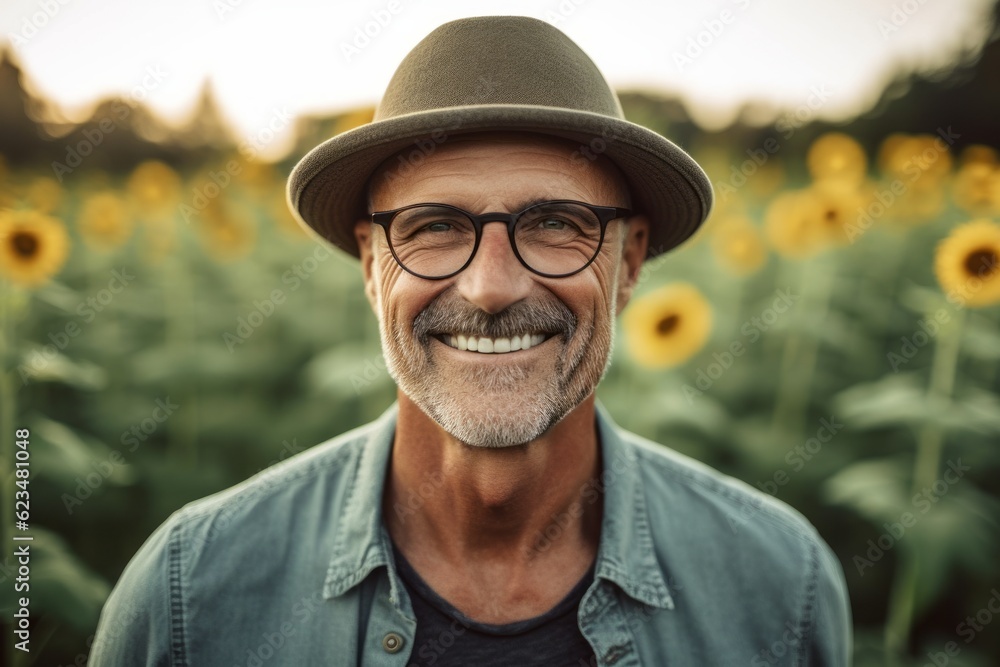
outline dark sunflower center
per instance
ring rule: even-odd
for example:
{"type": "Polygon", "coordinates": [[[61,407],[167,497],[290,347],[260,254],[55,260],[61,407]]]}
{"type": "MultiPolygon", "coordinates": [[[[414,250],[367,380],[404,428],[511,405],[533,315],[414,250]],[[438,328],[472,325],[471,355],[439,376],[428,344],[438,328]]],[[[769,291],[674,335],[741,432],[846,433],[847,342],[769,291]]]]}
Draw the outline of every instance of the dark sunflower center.
{"type": "Polygon", "coordinates": [[[656,329],[658,334],[662,335],[666,335],[672,332],[678,325],[680,321],[680,317],[674,313],[661,319],[657,324],[656,329]]]}
{"type": "Polygon", "coordinates": [[[824,214],[824,218],[825,222],[829,223],[833,223],[837,221],[838,215],[837,210],[833,208],[827,208],[824,214]]]}
{"type": "Polygon", "coordinates": [[[988,276],[997,271],[1000,263],[1000,259],[994,249],[990,248],[979,248],[969,253],[965,259],[964,266],[968,273],[975,276],[984,277],[988,276]]]}
{"type": "Polygon", "coordinates": [[[39,245],[37,237],[33,234],[25,232],[15,232],[11,239],[11,244],[16,254],[24,258],[32,258],[36,253],[39,245]]]}

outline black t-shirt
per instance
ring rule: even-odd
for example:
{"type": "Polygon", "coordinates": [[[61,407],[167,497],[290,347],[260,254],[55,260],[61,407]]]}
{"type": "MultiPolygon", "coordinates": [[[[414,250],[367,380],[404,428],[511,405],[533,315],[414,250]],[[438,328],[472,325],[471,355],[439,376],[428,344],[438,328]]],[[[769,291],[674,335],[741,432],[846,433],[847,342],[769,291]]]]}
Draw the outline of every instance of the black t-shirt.
{"type": "Polygon", "coordinates": [[[410,656],[409,667],[433,667],[454,666],[499,667],[541,665],[549,667],[579,667],[596,665],[593,650],[578,628],[577,615],[579,602],[593,580],[595,564],[564,599],[548,612],[533,618],[500,625],[480,623],[468,618],[429,587],[393,544],[395,559],[403,582],[410,596],[417,623],[414,649],[410,656]]]}

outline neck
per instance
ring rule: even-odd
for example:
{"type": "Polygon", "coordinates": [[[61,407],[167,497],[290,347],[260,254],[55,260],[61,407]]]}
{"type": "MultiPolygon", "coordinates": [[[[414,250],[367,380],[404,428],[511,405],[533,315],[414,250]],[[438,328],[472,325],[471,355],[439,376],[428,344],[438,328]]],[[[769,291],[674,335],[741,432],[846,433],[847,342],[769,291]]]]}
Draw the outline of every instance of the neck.
{"type": "Polygon", "coordinates": [[[583,548],[596,555],[602,510],[596,485],[601,471],[600,450],[597,438],[593,393],[544,435],[527,444],[501,448],[472,447],[456,440],[400,392],[397,425],[384,498],[384,521],[395,542],[406,555],[416,553],[455,565],[486,562],[528,565],[546,555],[577,553],[583,548]]]}

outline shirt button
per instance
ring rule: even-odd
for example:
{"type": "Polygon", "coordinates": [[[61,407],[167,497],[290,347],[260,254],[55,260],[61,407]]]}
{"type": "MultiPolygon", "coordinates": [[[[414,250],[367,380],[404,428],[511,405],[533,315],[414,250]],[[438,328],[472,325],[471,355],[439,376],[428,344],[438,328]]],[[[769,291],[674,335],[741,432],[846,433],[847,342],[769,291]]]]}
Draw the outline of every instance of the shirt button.
{"type": "Polygon", "coordinates": [[[383,649],[390,654],[398,652],[403,647],[403,638],[398,634],[394,632],[389,632],[384,637],[382,641],[383,649]]]}

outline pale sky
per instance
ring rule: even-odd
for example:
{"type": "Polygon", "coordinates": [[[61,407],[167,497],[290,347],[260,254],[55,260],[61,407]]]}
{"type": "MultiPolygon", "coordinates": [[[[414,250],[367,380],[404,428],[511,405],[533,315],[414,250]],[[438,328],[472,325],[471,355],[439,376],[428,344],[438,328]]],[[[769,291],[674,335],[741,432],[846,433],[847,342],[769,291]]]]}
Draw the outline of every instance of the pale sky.
{"type": "MultiPolygon", "coordinates": [[[[985,38],[991,0],[716,0],[655,2],[651,0],[545,0],[541,1],[365,0],[350,3],[299,0],[4,0],[0,5],[0,38],[11,43],[34,91],[56,101],[70,118],[84,118],[99,98],[112,95],[141,96],[162,118],[176,120],[189,111],[206,77],[212,80],[225,115],[235,124],[237,138],[251,136],[288,114],[331,112],[362,104],[376,104],[400,59],[433,28],[447,21],[472,15],[509,14],[533,16],[557,25],[588,53],[616,89],[652,88],[681,94],[698,121],[709,127],[725,126],[746,101],[762,101],[776,110],[791,111],[810,101],[811,92],[822,90],[826,99],[811,115],[837,121],[871,107],[887,81],[899,70],[933,71],[965,49],[978,50],[985,38]],[[357,32],[367,29],[373,35],[355,47],[357,32]]],[[[269,149],[274,155],[286,149],[292,123],[285,123],[285,132],[269,149]]]]}

